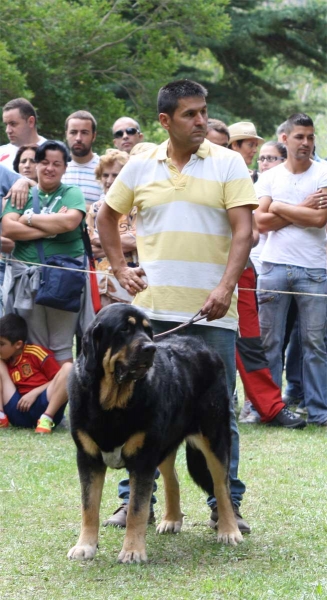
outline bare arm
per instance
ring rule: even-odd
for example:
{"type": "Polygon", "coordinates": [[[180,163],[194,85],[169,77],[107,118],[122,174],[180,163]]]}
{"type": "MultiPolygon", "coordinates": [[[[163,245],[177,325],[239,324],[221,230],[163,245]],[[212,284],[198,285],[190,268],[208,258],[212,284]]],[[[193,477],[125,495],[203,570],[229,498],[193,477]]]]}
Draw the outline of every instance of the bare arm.
{"type": "Polygon", "coordinates": [[[23,209],[28,199],[28,195],[30,187],[37,185],[36,182],[27,178],[21,178],[16,181],[3,199],[4,201],[10,198],[10,203],[12,207],[16,207],[18,210],[23,209]]]}
{"type": "Polygon", "coordinates": [[[102,247],[109,260],[115,276],[118,280],[121,286],[133,295],[143,290],[147,287],[145,282],[141,278],[146,274],[141,267],[132,268],[128,267],[124,257],[118,223],[122,215],[111,208],[104,202],[101,207],[97,216],[97,226],[102,247]]]}
{"type": "Polygon", "coordinates": [[[232,232],[232,239],[229,253],[228,260],[224,274],[219,284],[210,294],[206,300],[201,310],[202,314],[208,314],[207,321],[221,318],[226,314],[230,306],[234,289],[246,265],[253,242],[252,223],[252,210],[250,206],[243,206],[227,210],[232,232]]]}
{"type": "Polygon", "coordinates": [[[276,231],[290,224],[290,222],[284,218],[276,214],[276,215],[269,211],[270,207],[273,203],[271,197],[267,196],[264,196],[259,199],[259,206],[256,210],[254,214],[259,233],[266,233],[270,231],[276,231]]]}
{"type": "Polygon", "coordinates": [[[327,208],[325,200],[327,189],[325,188],[318,192],[318,200],[316,199],[317,194],[309,195],[300,205],[292,205],[282,202],[273,202],[270,206],[268,211],[283,218],[296,225],[307,227],[314,227],[321,228],[325,226],[327,222],[327,208]]]}
{"type": "MultiPolygon", "coordinates": [[[[75,230],[79,225],[83,218],[83,212],[77,209],[67,209],[67,212],[62,212],[47,214],[33,214],[31,221],[32,226],[44,232],[44,236],[49,235],[54,235],[64,233],[75,230]]],[[[28,220],[28,215],[24,214],[19,219],[20,224],[26,225],[28,220]]]]}
{"type": "Polygon", "coordinates": [[[8,213],[3,216],[2,221],[2,232],[4,236],[9,238],[14,241],[26,241],[38,239],[45,237],[44,231],[36,228],[25,225],[19,222],[20,216],[18,213],[8,213]]]}

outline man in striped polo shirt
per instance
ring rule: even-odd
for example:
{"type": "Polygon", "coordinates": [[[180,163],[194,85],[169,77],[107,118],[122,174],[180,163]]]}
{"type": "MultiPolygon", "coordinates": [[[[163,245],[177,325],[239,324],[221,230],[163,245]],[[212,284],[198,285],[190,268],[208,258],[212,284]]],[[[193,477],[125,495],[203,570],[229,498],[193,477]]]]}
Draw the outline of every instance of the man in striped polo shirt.
{"type": "Polygon", "coordinates": [[[80,110],[67,117],[65,124],[66,141],[72,155],[72,159],[68,164],[66,172],[62,178],[62,182],[68,185],[75,185],[80,187],[86,201],[87,207],[99,200],[102,192],[101,186],[95,177],[95,169],[99,161],[99,156],[93,152],[92,145],[96,138],[96,133],[97,123],[93,115],[89,111],[80,110]]]}
{"type": "MultiPolygon", "coordinates": [[[[235,386],[235,343],[238,323],[236,285],[247,261],[252,244],[252,210],[258,206],[251,179],[243,159],[236,153],[206,141],[207,123],[206,89],[200,84],[187,80],[171,82],[159,90],[158,109],[160,123],[170,136],[166,142],[131,159],[118,176],[98,214],[98,226],[101,242],[119,282],[129,293],[136,296],[134,304],[144,309],[150,318],[155,333],[160,333],[189,320],[200,308],[207,319],[184,330],[187,335],[199,335],[217,350],[225,363],[228,389],[231,399],[235,386]],[[134,269],[128,268],[121,249],[117,225],[121,214],[127,214],[134,205],[138,208],[137,230],[137,244],[140,266],[134,269]]],[[[232,447],[230,469],[230,489],[236,517],[240,530],[249,533],[250,529],[238,511],[246,487],[238,477],[239,449],[239,435],[231,400],[232,447]]],[[[125,526],[129,494],[128,485],[120,486],[120,494],[123,504],[109,521],[112,525],[125,526]]],[[[210,525],[214,527],[218,517],[215,497],[209,497],[208,504],[212,510],[210,525]]]]}

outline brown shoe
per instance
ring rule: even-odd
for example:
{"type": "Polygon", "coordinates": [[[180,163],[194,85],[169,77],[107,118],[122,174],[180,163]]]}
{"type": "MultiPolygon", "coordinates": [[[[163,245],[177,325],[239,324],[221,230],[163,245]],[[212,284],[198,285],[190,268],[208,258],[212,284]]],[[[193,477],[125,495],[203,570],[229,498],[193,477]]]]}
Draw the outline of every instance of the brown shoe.
{"type": "MultiPolygon", "coordinates": [[[[237,506],[233,505],[234,514],[236,519],[237,524],[240,531],[242,533],[250,534],[251,533],[251,529],[247,522],[245,521],[241,515],[237,506]]],[[[217,529],[218,517],[218,513],[217,506],[212,509],[212,511],[210,517],[209,526],[214,529],[217,529]]]]}
{"type": "MultiPolygon", "coordinates": [[[[122,504],[113,514],[109,519],[104,521],[103,524],[105,527],[109,525],[116,527],[122,528],[126,528],[127,512],[128,508],[128,504],[122,504]]],[[[153,509],[151,506],[148,520],[148,524],[152,524],[156,521],[153,509]]]]}

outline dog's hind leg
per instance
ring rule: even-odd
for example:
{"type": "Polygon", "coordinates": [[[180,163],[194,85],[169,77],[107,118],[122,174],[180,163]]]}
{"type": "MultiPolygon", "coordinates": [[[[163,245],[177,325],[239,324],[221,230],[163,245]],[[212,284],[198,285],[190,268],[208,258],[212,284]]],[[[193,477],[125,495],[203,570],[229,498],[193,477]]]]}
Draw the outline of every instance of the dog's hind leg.
{"type": "Polygon", "coordinates": [[[158,467],[163,477],[165,494],[165,514],[163,519],[157,528],[157,532],[161,534],[166,533],[179,533],[183,523],[183,514],[180,508],[180,497],[179,484],[176,471],[174,467],[176,455],[176,451],[172,452],[158,467]]]}
{"type": "MultiPolygon", "coordinates": [[[[202,452],[206,460],[208,471],[209,469],[213,482],[213,489],[217,504],[219,517],[218,526],[218,541],[227,544],[235,545],[243,540],[242,535],[238,528],[233,509],[228,487],[228,472],[227,468],[228,460],[226,460],[226,465],[217,457],[212,448],[208,438],[201,434],[197,434],[187,438],[187,442],[194,446],[202,452]]],[[[190,468],[190,473],[192,477],[192,468],[190,468]]]]}
{"type": "Polygon", "coordinates": [[[153,489],[154,471],[152,475],[148,475],[143,472],[140,474],[134,472],[130,472],[130,500],[128,506],[126,526],[126,533],[122,549],[118,557],[118,561],[122,563],[138,563],[147,561],[145,542],[145,537],[149,514],[151,494],[153,489]]]}
{"type": "Polygon", "coordinates": [[[82,524],[80,536],[76,545],[70,549],[67,556],[71,559],[84,560],[89,560],[94,558],[98,544],[99,518],[99,514],[102,492],[105,478],[106,466],[99,461],[95,461],[85,453],[79,450],[78,453],[78,464],[81,487],[82,499],[82,524]]]}

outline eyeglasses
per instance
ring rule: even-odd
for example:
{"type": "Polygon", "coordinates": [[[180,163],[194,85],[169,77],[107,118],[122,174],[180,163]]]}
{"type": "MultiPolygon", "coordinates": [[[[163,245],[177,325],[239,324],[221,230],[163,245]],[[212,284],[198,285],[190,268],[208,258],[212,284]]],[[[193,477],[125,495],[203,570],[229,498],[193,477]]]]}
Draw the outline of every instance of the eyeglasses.
{"type": "Polygon", "coordinates": [[[129,128],[119,130],[112,134],[115,139],[120,138],[122,138],[125,132],[126,132],[127,135],[134,135],[141,132],[136,128],[132,127],[127,127],[129,128]]]}
{"type": "Polygon", "coordinates": [[[282,161],[286,160],[282,157],[279,157],[267,155],[268,156],[261,156],[258,158],[258,162],[264,162],[265,160],[270,163],[278,161],[278,160],[282,161]]]}

